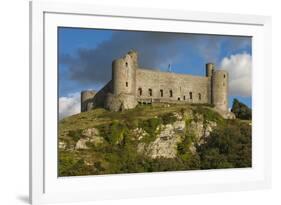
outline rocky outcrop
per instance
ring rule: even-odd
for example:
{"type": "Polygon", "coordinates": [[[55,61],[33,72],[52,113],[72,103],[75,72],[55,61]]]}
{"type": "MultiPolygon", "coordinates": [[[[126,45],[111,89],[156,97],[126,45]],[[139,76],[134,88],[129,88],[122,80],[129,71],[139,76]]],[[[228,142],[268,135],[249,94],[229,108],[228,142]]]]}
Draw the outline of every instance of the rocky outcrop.
{"type": "Polygon", "coordinates": [[[79,139],[76,144],[75,148],[76,150],[83,149],[89,149],[87,145],[85,144],[90,140],[86,139],[79,139]]]}
{"type": "Polygon", "coordinates": [[[63,149],[62,150],[66,149],[67,145],[67,143],[63,141],[59,141],[59,149],[63,149]]]}
{"type": "Polygon", "coordinates": [[[104,138],[100,136],[98,129],[94,128],[89,128],[82,131],[82,138],[78,140],[75,146],[75,149],[89,149],[89,147],[87,145],[88,142],[94,144],[96,147],[104,142],[104,138]]]}
{"type": "Polygon", "coordinates": [[[135,140],[141,140],[147,135],[149,134],[143,129],[141,128],[136,128],[132,131],[132,135],[133,135],[135,140]]]}
{"type": "MultiPolygon", "coordinates": [[[[146,148],[145,154],[152,158],[161,158],[159,157],[168,158],[172,158],[176,157],[177,153],[177,144],[181,141],[181,137],[180,136],[175,134],[175,128],[173,125],[169,124],[164,126],[160,129],[162,130],[155,140],[149,144],[146,148]]],[[[179,126],[176,127],[179,128],[179,126]]]]}
{"type": "MultiPolygon", "coordinates": [[[[177,113],[173,113],[177,120],[171,124],[162,125],[158,126],[156,130],[160,133],[156,135],[155,140],[147,144],[143,142],[139,142],[137,152],[142,153],[149,157],[154,159],[163,157],[164,158],[175,158],[177,155],[177,147],[179,143],[183,141],[186,135],[190,135],[194,136],[194,141],[189,145],[189,149],[192,153],[196,153],[196,144],[200,146],[200,145],[204,143],[209,136],[212,131],[217,125],[217,123],[212,121],[206,121],[202,115],[198,114],[194,116],[190,113],[185,113],[181,114],[177,113]]],[[[134,131],[138,137],[137,139],[140,140],[147,134],[144,130],[138,128],[134,131]]]]}
{"type": "Polygon", "coordinates": [[[175,131],[180,132],[184,132],[186,125],[185,121],[177,121],[173,123],[173,127],[175,131]]]}
{"type": "MultiPolygon", "coordinates": [[[[141,127],[137,127],[131,130],[130,129],[130,133],[131,139],[137,143],[137,152],[148,157],[153,159],[160,158],[173,158],[177,157],[178,151],[178,145],[186,140],[186,137],[191,137],[193,142],[190,142],[186,145],[191,153],[196,153],[196,145],[201,145],[205,143],[207,138],[208,138],[213,130],[217,125],[216,121],[206,120],[203,115],[190,109],[183,112],[176,112],[172,113],[171,118],[166,119],[166,123],[169,122],[168,124],[164,124],[164,121],[161,121],[162,123],[158,125],[154,132],[149,134],[145,129],[141,127]]],[[[90,149],[90,146],[98,146],[104,143],[105,137],[106,136],[102,136],[97,128],[89,128],[82,130],[81,135],[78,141],[74,144],[72,150],[85,150],[90,149]]],[[[65,142],[60,140],[59,145],[59,149],[65,149],[71,147],[65,142]]]]}

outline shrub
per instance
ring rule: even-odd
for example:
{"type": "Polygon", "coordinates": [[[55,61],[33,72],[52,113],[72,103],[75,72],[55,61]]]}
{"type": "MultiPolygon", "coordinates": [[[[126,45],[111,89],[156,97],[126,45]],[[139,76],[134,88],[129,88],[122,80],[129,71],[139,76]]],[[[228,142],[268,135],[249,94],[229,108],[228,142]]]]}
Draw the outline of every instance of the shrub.
{"type": "Polygon", "coordinates": [[[173,123],[177,120],[176,116],[172,113],[167,113],[160,116],[160,118],[161,118],[164,125],[168,124],[172,124],[173,123]]]}
{"type": "Polygon", "coordinates": [[[82,130],[80,129],[76,130],[71,130],[68,132],[68,136],[70,137],[76,142],[81,138],[82,134],[82,130]]]}
{"type": "Polygon", "coordinates": [[[139,126],[145,130],[148,134],[148,135],[144,137],[144,141],[148,142],[153,141],[158,133],[156,133],[156,130],[157,128],[162,122],[161,118],[152,118],[147,120],[146,120],[139,123],[139,126]]]}
{"type": "Polygon", "coordinates": [[[108,126],[108,124],[101,126],[98,128],[100,132],[108,142],[112,145],[121,143],[124,138],[124,135],[127,130],[127,127],[122,123],[115,120],[110,124],[108,126]]]}
{"type": "Polygon", "coordinates": [[[236,167],[234,168],[243,167],[251,167],[251,155],[252,151],[251,146],[251,127],[245,123],[241,123],[232,121],[222,127],[221,126],[214,130],[211,134],[207,139],[206,143],[196,148],[201,158],[201,169],[220,168],[225,168],[236,167]]]}

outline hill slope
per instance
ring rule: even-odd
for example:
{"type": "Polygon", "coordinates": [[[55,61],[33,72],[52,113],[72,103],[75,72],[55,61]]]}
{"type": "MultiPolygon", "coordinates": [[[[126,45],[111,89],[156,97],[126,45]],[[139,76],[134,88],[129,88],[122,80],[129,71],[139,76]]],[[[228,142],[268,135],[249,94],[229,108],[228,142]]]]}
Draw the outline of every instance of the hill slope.
{"type": "Polygon", "coordinates": [[[64,119],[59,122],[59,176],[65,176],[126,173],[201,169],[243,167],[247,167],[251,166],[251,127],[249,121],[231,120],[225,120],[210,107],[201,105],[175,105],[160,104],[156,105],[139,106],[134,109],[121,112],[112,112],[102,109],[95,109],[88,112],[78,114],[64,119]]]}

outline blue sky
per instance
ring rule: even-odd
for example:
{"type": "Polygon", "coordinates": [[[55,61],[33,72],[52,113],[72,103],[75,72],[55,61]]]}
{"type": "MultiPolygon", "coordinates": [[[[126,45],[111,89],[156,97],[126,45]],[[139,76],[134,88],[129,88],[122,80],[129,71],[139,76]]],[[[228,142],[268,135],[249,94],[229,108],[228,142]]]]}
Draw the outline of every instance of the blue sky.
{"type": "Polygon", "coordinates": [[[163,71],[167,71],[169,63],[172,65],[172,72],[199,75],[205,75],[205,64],[208,62],[214,62],[218,70],[223,66],[230,74],[230,87],[229,106],[230,108],[234,97],[251,107],[251,58],[252,52],[251,37],[214,35],[187,34],[177,33],[151,32],[128,31],[73,28],[59,28],[58,34],[59,70],[59,97],[64,99],[76,97],[81,90],[93,89],[98,90],[111,79],[111,61],[122,56],[131,49],[139,51],[139,63],[141,67],[156,69],[163,71]]]}

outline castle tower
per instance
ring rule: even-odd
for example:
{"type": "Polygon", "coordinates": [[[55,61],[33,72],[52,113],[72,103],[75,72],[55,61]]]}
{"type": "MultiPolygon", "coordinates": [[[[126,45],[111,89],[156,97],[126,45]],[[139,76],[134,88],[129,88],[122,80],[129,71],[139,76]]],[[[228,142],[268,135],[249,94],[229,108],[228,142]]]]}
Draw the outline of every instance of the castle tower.
{"type": "Polygon", "coordinates": [[[134,67],[137,68],[138,68],[138,53],[136,51],[132,50],[131,49],[128,53],[128,56],[129,54],[133,62],[134,67]]]}
{"type": "Polygon", "coordinates": [[[213,72],[212,77],[211,83],[212,85],[212,103],[215,107],[216,108],[222,111],[228,111],[228,72],[223,70],[217,70],[213,72]]]}
{"type": "Polygon", "coordinates": [[[81,94],[81,112],[85,112],[91,110],[93,107],[93,99],[96,93],[97,92],[93,91],[85,90],[87,91],[82,91],[81,94]]]}
{"type": "Polygon", "coordinates": [[[215,69],[215,67],[213,63],[207,63],[206,66],[206,77],[212,77],[212,75],[215,69]]]}
{"type": "Polygon", "coordinates": [[[137,52],[133,51],[131,51],[123,57],[112,62],[112,72],[113,90],[113,94],[116,96],[123,94],[135,95],[136,89],[136,78],[137,58],[137,52]]]}
{"type": "Polygon", "coordinates": [[[112,111],[120,111],[133,108],[137,106],[136,93],[136,70],[138,66],[138,54],[134,51],[130,51],[123,57],[113,61],[112,64],[112,93],[109,93],[106,98],[105,107],[112,111]]]}
{"type": "Polygon", "coordinates": [[[212,104],[212,76],[215,70],[215,65],[212,63],[207,63],[206,66],[206,74],[205,74],[208,79],[208,85],[207,89],[208,97],[208,103],[211,104],[212,104]]]}

